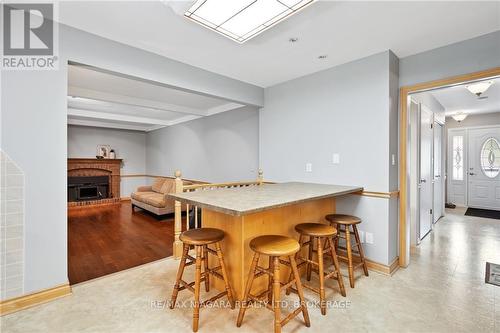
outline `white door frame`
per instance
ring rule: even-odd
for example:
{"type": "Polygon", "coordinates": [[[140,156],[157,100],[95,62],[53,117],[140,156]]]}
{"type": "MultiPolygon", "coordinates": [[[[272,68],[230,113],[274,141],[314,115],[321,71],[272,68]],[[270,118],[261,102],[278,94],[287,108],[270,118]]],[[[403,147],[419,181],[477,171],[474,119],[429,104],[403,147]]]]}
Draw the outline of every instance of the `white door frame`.
{"type": "Polygon", "coordinates": [[[444,147],[445,133],[445,128],[444,124],[434,117],[433,130],[433,168],[432,172],[433,182],[434,186],[437,182],[441,185],[440,204],[440,215],[436,217],[436,213],[435,204],[436,198],[435,188],[433,185],[433,224],[437,223],[439,219],[445,215],[445,183],[445,168],[446,170],[445,161],[445,157],[446,153],[443,148],[444,147]],[[439,164],[440,168],[439,173],[439,178],[436,179],[435,168],[434,166],[436,162],[435,157],[436,147],[435,142],[437,126],[440,126],[440,148],[439,146],[440,154],[440,159],[439,164]]]}
{"type": "Polygon", "coordinates": [[[447,149],[446,168],[447,172],[446,179],[447,177],[446,185],[447,189],[446,190],[448,194],[450,190],[451,174],[451,164],[450,164],[452,153],[452,148],[450,144],[450,138],[454,132],[464,131],[464,152],[466,151],[464,158],[464,166],[465,198],[465,207],[468,207],[468,195],[469,169],[469,155],[468,151],[469,139],[469,130],[477,129],[500,128],[500,125],[487,125],[483,126],[472,126],[466,127],[452,128],[448,129],[447,140],[447,149]]]}

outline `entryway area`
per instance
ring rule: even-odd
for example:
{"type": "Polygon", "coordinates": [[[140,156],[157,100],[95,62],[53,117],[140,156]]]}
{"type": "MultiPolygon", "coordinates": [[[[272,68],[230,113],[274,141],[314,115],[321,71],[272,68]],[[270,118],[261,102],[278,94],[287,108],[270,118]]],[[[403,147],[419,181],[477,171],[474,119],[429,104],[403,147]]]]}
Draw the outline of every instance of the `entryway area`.
{"type": "Polygon", "coordinates": [[[486,79],[445,86],[410,94],[408,107],[409,125],[410,195],[411,246],[416,247],[430,234],[434,226],[444,214],[445,202],[447,207],[465,215],[495,219],[500,217],[500,80],[497,76],[486,79]]]}

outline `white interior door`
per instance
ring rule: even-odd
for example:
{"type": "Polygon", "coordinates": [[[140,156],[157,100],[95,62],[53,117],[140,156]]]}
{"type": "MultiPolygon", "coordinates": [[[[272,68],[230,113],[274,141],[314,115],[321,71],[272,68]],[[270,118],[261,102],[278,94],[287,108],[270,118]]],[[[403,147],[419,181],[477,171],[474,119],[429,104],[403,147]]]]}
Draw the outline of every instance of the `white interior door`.
{"type": "Polygon", "coordinates": [[[433,130],[434,140],[433,153],[434,151],[433,166],[433,222],[436,223],[439,218],[443,215],[443,209],[444,205],[443,200],[443,183],[442,179],[443,175],[442,168],[442,136],[443,132],[442,125],[434,121],[434,126],[433,130]]]}
{"type": "Polygon", "coordinates": [[[494,128],[469,129],[469,159],[468,182],[468,206],[470,207],[487,209],[500,210],[500,127],[492,127],[494,128]]]}
{"type": "Polygon", "coordinates": [[[432,126],[433,124],[433,113],[421,104],[420,113],[420,175],[419,180],[420,198],[419,239],[423,239],[431,230],[432,226],[433,190],[432,177],[432,156],[433,134],[432,126]]]}

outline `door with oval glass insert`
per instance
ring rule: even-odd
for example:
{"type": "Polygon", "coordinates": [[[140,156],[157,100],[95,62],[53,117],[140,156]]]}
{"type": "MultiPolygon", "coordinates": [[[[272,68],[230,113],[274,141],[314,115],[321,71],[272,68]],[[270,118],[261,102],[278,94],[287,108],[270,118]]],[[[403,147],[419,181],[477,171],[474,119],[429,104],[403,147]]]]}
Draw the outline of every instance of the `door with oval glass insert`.
{"type": "Polygon", "coordinates": [[[468,206],[470,207],[487,209],[500,210],[500,126],[491,128],[473,129],[469,130],[469,162],[468,179],[469,183],[468,190],[468,206]]]}

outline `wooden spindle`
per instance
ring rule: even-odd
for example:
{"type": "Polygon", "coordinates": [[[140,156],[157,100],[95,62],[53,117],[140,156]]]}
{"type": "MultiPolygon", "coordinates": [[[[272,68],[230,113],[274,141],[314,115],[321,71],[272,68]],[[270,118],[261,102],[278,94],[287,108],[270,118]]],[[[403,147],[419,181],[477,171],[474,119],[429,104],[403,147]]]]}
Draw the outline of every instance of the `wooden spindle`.
{"type": "Polygon", "coordinates": [[[258,171],[258,177],[257,179],[258,185],[262,185],[264,181],[263,178],[263,171],[264,170],[260,169],[258,171]]]}
{"type": "Polygon", "coordinates": [[[188,204],[186,204],[186,230],[189,230],[190,228],[189,218],[190,214],[189,215],[190,205],[188,204]]]}
{"type": "MultiPolygon", "coordinates": [[[[174,206],[174,212],[175,216],[174,225],[174,239],[173,252],[174,258],[179,259],[182,255],[183,245],[179,238],[182,231],[182,215],[181,202],[176,200],[174,206]]],[[[174,182],[175,188],[175,193],[183,193],[183,183],[181,178],[182,174],[178,169],[174,174],[175,178],[174,182]]]]}
{"type": "Polygon", "coordinates": [[[199,228],[198,221],[198,206],[195,206],[195,210],[194,211],[195,215],[194,220],[195,218],[195,228],[199,228]]]}

